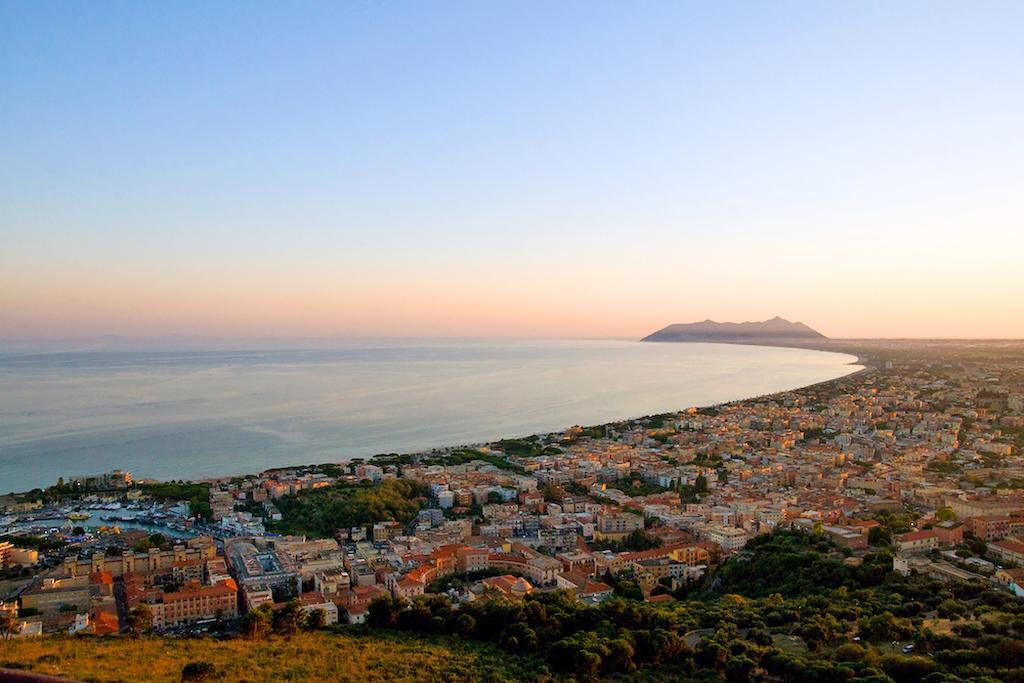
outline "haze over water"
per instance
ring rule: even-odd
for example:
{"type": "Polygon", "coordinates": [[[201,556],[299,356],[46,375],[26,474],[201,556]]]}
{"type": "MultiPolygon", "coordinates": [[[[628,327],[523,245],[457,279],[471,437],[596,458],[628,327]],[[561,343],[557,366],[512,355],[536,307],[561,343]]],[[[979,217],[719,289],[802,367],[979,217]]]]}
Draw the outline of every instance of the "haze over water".
{"type": "Polygon", "coordinates": [[[61,476],[89,474],[116,468],[130,469],[135,476],[165,479],[197,478],[256,472],[270,467],[336,461],[383,452],[399,452],[518,436],[739,399],[807,385],[856,371],[852,356],[806,350],[714,344],[657,344],[621,341],[433,341],[339,343],[276,348],[0,354],[0,492],[50,485],[61,476]]]}

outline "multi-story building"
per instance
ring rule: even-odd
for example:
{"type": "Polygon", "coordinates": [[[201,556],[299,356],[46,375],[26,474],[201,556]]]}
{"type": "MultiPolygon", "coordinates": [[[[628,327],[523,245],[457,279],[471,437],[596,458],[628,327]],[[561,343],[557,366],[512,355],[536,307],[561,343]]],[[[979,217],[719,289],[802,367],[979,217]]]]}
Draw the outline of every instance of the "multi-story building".
{"type": "Polygon", "coordinates": [[[731,552],[742,548],[746,543],[750,536],[745,530],[732,527],[725,527],[717,525],[707,525],[700,532],[703,537],[721,547],[723,552],[731,552]]]}
{"type": "Polygon", "coordinates": [[[1024,542],[1016,538],[1009,538],[992,542],[987,545],[989,554],[998,558],[1007,563],[1011,562],[1018,565],[1024,565],[1024,542]]]}
{"type": "Polygon", "coordinates": [[[923,531],[916,531],[903,534],[897,536],[893,539],[896,549],[902,553],[924,553],[938,548],[939,542],[939,536],[935,531],[929,530],[923,531]]]}
{"type": "Polygon", "coordinates": [[[535,551],[519,543],[512,545],[512,553],[489,553],[488,558],[489,567],[516,571],[529,577],[536,585],[550,585],[555,583],[557,574],[562,571],[562,564],[558,560],[535,551]]]}
{"type": "Polygon", "coordinates": [[[234,496],[231,492],[217,489],[211,488],[210,493],[210,504],[213,521],[220,521],[229,516],[233,512],[235,501],[234,496]]]}
{"type": "Polygon", "coordinates": [[[116,577],[132,573],[136,574],[173,573],[175,567],[181,568],[186,565],[195,564],[201,567],[216,556],[216,548],[211,537],[197,537],[189,540],[186,545],[176,545],[172,550],[161,550],[154,548],[145,553],[138,553],[128,551],[116,556],[107,556],[102,553],[95,553],[88,559],[80,559],[74,556],[65,557],[62,567],[62,572],[65,577],[87,576],[94,573],[107,572],[116,577]]]}
{"type": "Polygon", "coordinates": [[[9,541],[2,541],[0,544],[0,567],[5,568],[15,566],[31,566],[37,564],[38,560],[38,551],[34,549],[16,547],[9,541]]]}
{"type": "Polygon", "coordinates": [[[265,546],[263,539],[232,539],[225,543],[225,555],[240,588],[247,592],[255,590],[270,590],[276,599],[282,600],[298,595],[301,591],[301,578],[290,557],[265,546]],[[256,543],[259,543],[265,547],[257,547],[256,543]]]}
{"type": "Polygon", "coordinates": [[[125,489],[131,487],[133,480],[131,472],[117,469],[99,475],[76,476],[70,477],[67,481],[67,485],[73,488],[85,490],[125,489]]]}
{"type": "Polygon", "coordinates": [[[966,524],[973,535],[984,541],[999,540],[1011,535],[1024,533],[1024,517],[994,516],[980,516],[967,519],[966,524]]]}
{"type": "Polygon", "coordinates": [[[90,579],[88,575],[74,577],[46,578],[31,587],[21,595],[21,609],[33,609],[43,614],[53,613],[70,610],[85,611],[89,609],[91,596],[90,579]]]}
{"type": "Polygon", "coordinates": [[[150,606],[153,616],[153,626],[158,629],[193,623],[207,619],[224,618],[228,619],[237,617],[238,611],[237,587],[235,581],[229,578],[212,585],[204,585],[196,581],[187,582],[179,590],[166,592],[158,588],[149,589],[133,594],[129,592],[129,606],[133,602],[144,602],[150,606]]]}
{"type": "Polygon", "coordinates": [[[595,529],[595,538],[604,539],[618,540],[634,532],[644,528],[644,521],[641,516],[621,511],[611,512],[603,511],[597,515],[595,529]]]}

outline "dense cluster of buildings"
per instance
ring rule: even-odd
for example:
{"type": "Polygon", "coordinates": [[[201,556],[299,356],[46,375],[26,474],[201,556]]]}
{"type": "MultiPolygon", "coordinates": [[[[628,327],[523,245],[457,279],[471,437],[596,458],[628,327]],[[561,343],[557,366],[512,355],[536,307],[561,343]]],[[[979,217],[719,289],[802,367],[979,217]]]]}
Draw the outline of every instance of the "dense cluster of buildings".
{"type": "MultiPolygon", "coordinates": [[[[830,537],[853,562],[873,545],[891,545],[896,572],[922,571],[949,580],[985,579],[1001,589],[1024,595],[1024,471],[1019,442],[1024,431],[1024,377],[1016,366],[994,359],[937,357],[931,360],[895,361],[826,384],[730,404],[524,439],[537,447],[503,451],[500,444],[474,449],[479,457],[445,458],[447,451],[323,470],[299,467],[214,484],[209,499],[219,542],[202,535],[170,548],[66,557],[61,565],[39,576],[20,596],[21,608],[42,618],[47,628],[118,629],[117,615],[143,602],[150,606],[159,629],[231,618],[260,606],[297,599],[306,611],[323,610],[327,622],[362,623],[372,600],[385,594],[409,600],[431,589],[447,591],[452,600],[519,599],[536,591],[563,589],[592,604],[612,597],[614,582],[627,575],[645,598],[663,599],[674,588],[699,578],[709,566],[742,549],[749,540],[785,524],[830,537]],[[281,519],[278,501],[304,491],[364,480],[374,481],[408,478],[430,492],[412,522],[383,519],[320,539],[265,534],[266,526],[281,519]],[[910,524],[891,535],[891,515],[907,515],[910,524]]],[[[1,561],[26,560],[9,544],[0,546],[1,561]]]]}

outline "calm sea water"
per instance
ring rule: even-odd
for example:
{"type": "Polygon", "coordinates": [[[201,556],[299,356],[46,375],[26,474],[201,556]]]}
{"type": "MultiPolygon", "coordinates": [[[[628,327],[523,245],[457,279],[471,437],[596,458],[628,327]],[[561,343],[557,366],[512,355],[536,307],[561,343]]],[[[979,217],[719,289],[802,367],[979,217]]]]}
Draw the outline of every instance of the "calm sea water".
{"type": "Polygon", "coordinates": [[[537,433],[749,397],[831,379],[859,369],[848,355],[791,349],[711,344],[658,344],[622,341],[421,342],[339,344],[326,347],[0,354],[0,492],[54,484],[59,476],[96,473],[116,468],[129,469],[138,477],[195,478],[254,472],[274,466],[336,461],[383,452],[399,452],[537,433]]]}

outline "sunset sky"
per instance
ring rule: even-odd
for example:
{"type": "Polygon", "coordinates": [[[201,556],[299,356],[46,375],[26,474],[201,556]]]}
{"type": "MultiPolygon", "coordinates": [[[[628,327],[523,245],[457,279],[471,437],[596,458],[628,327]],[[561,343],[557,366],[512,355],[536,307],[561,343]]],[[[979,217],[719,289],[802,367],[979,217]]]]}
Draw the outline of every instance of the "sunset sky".
{"type": "Polygon", "coordinates": [[[641,336],[674,321],[801,319],[828,336],[1024,337],[1024,2],[622,2],[74,3],[0,2],[0,339],[84,338],[101,335],[302,336],[641,336]]]}

